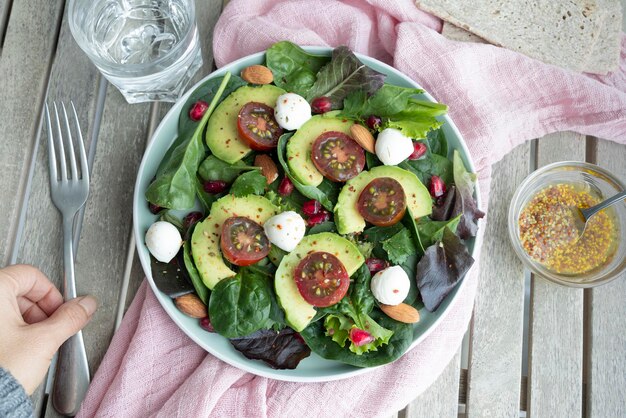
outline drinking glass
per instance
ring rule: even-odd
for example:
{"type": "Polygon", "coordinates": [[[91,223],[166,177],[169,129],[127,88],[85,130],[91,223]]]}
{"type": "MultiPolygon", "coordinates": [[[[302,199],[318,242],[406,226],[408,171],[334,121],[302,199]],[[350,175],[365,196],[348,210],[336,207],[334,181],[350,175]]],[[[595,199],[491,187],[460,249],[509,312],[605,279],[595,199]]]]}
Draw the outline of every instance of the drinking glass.
{"type": "Polygon", "coordinates": [[[68,13],[70,30],[78,44],[105,77],[119,89],[129,103],[136,103],[150,101],[165,101],[174,102],[184,91],[190,80],[202,64],[202,60],[198,33],[195,18],[194,0],[70,0],[68,13]]]}

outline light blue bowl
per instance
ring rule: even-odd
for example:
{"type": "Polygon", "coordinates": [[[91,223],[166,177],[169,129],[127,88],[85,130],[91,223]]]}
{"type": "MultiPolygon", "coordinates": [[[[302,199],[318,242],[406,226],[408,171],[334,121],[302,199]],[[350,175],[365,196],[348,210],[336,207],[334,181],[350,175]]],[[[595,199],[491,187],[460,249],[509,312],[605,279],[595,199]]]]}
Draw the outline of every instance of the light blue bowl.
{"type": "MultiPolygon", "coordinates": [[[[227,339],[217,334],[204,331],[199,325],[198,320],[188,317],[180,312],[173,303],[172,299],[158,290],[151,276],[150,257],[144,242],[145,232],[157,218],[149,210],[144,194],[154,175],[163,156],[176,137],[179,114],[183,105],[193,90],[200,84],[208,79],[221,76],[227,72],[237,75],[246,67],[255,64],[264,64],[266,54],[262,52],[245,57],[225,66],[209,75],[195,86],[170,109],[156,130],[152,139],[146,150],[140,166],[134,192],[134,231],[140,261],[149,283],[157,298],[167,313],[185,334],[210,353],[233,366],[258,375],[281,380],[299,382],[321,382],[342,379],[366,373],[373,368],[359,368],[335,361],[324,359],[313,353],[301,362],[295,370],[274,370],[261,361],[249,360],[233,348],[227,339]]],[[[413,342],[409,350],[416,346],[434,330],[450,305],[465,285],[463,279],[441,304],[436,312],[431,313],[424,309],[420,310],[421,321],[415,325],[413,342]]],[[[387,75],[386,82],[399,86],[422,88],[418,84],[392,67],[372,58],[357,54],[362,62],[372,68],[387,75]]],[[[458,149],[468,169],[473,172],[475,169],[460,133],[450,118],[444,115],[441,120],[445,121],[443,128],[451,150],[458,149]]],[[[307,51],[314,54],[330,56],[332,49],[325,47],[303,47],[307,51]]],[[[471,255],[475,254],[475,240],[470,240],[468,244],[471,255]]],[[[422,97],[434,102],[434,98],[427,93],[422,97]]],[[[479,207],[482,207],[478,188],[476,194],[479,207]]]]}

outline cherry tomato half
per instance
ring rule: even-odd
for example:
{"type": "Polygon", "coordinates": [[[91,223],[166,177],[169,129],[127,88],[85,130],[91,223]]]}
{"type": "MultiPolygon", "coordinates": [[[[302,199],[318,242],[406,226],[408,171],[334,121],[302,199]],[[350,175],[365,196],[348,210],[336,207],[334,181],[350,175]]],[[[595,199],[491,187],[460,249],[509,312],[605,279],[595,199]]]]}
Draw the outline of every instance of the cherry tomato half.
{"type": "Polygon", "coordinates": [[[349,136],[343,133],[335,131],[330,131],[324,133],[317,138],[312,145],[311,156],[313,162],[317,169],[326,177],[330,180],[336,182],[344,182],[356,176],[363,170],[365,163],[365,154],[363,148],[349,136]]]}
{"type": "Polygon", "coordinates": [[[294,275],[297,287],[300,293],[305,300],[312,305],[318,307],[325,307],[333,305],[337,303],[346,295],[349,285],[349,276],[344,266],[340,260],[332,254],[325,252],[313,252],[302,259],[296,267],[294,275]]]}
{"type": "Polygon", "coordinates": [[[392,178],[386,177],[381,177],[373,180],[365,187],[359,196],[357,203],[357,209],[366,221],[378,226],[389,226],[394,224],[401,220],[406,210],[406,202],[404,190],[399,182],[392,178]]]}
{"type": "Polygon", "coordinates": [[[220,241],[221,249],[224,256],[229,262],[239,266],[246,266],[254,263],[266,257],[269,252],[271,245],[262,227],[257,223],[245,217],[230,217],[223,223],[220,241]]]}
{"type": "Polygon", "coordinates": [[[260,151],[267,151],[276,148],[279,139],[284,130],[279,126],[274,117],[274,109],[271,107],[262,103],[254,102],[249,102],[242,107],[238,115],[238,132],[241,139],[248,144],[250,148],[260,151]]]}

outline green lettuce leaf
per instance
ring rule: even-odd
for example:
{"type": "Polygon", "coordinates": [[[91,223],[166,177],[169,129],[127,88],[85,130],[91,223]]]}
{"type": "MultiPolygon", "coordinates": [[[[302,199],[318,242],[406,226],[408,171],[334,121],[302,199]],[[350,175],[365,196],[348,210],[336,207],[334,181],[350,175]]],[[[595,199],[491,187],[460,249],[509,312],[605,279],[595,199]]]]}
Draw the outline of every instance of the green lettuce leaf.
{"type": "Polygon", "coordinates": [[[449,228],[452,232],[456,232],[459,223],[462,215],[457,215],[457,216],[447,221],[434,221],[426,217],[420,219],[417,223],[417,229],[419,233],[420,239],[424,247],[429,247],[438,241],[442,240],[445,228],[449,228]]]}

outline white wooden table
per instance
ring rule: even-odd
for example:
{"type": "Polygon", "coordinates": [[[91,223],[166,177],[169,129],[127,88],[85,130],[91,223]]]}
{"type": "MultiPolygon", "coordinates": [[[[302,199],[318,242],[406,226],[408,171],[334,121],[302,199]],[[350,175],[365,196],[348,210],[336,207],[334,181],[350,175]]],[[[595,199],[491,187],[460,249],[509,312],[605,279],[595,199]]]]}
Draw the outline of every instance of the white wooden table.
{"type": "MultiPolygon", "coordinates": [[[[92,175],[91,193],[78,228],[80,239],[76,260],[79,294],[92,293],[99,299],[101,306],[84,333],[91,370],[95,372],[107,348],[116,325],[143,278],[132,238],[132,194],[135,177],[146,142],[169,106],[161,103],[128,105],[116,89],[108,85],[72,39],[64,12],[64,0],[29,1],[21,0],[0,0],[0,238],[0,253],[3,265],[19,262],[35,264],[59,285],[62,271],[60,216],[49,199],[46,142],[40,140],[41,110],[47,94],[49,100],[74,100],[88,144],[92,175]]],[[[597,162],[626,180],[626,146],[570,133],[560,133],[522,145],[494,167],[489,217],[483,252],[482,273],[475,309],[466,342],[434,385],[397,414],[402,417],[516,417],[521,415],[543,417],[626,417],[626,279],[592,290],[565,289],[530,275],[515,257],[507,239],[506,212],[515,187],[534,169],[550,162],[568,159],[597,162]]],[[[222,9],[222,0],[196,1],[205,63],[201,76],[212,70],[211,43],[212,29],[222,9]]],[[[33,396],[37,416],[56,417],[42,386],[33,396]]]]}

